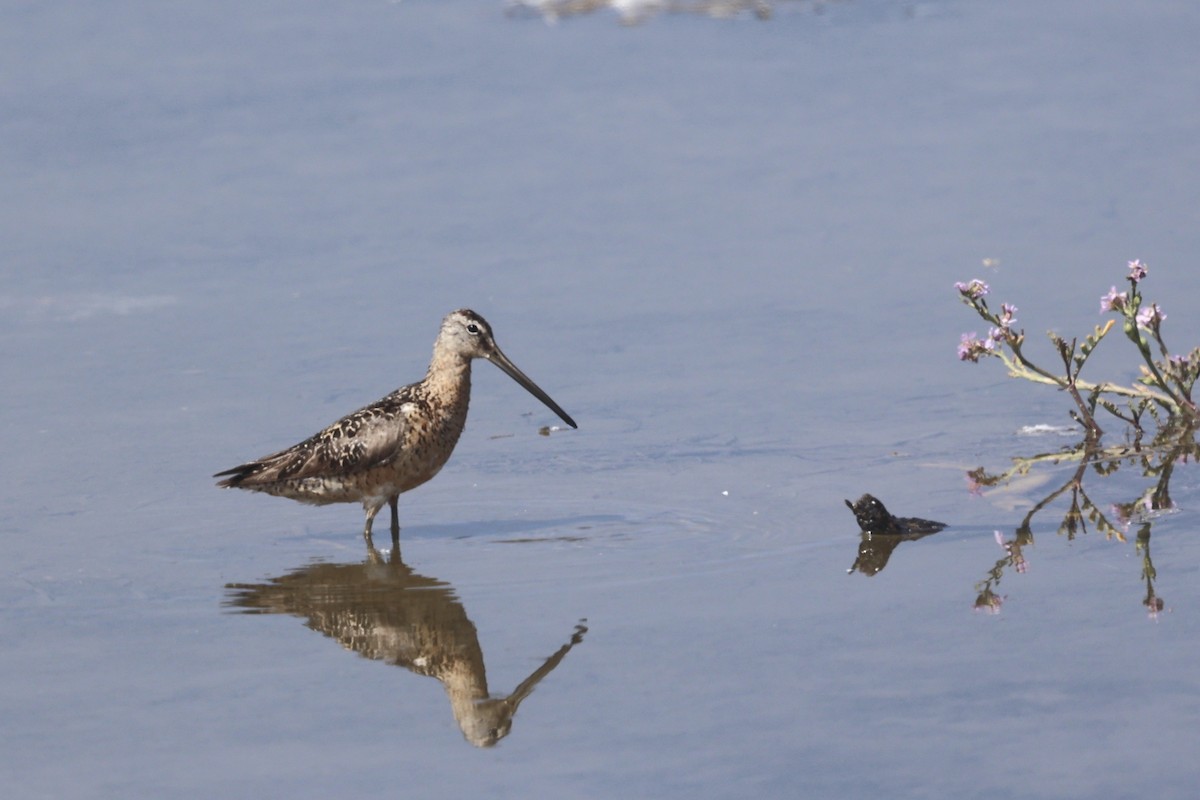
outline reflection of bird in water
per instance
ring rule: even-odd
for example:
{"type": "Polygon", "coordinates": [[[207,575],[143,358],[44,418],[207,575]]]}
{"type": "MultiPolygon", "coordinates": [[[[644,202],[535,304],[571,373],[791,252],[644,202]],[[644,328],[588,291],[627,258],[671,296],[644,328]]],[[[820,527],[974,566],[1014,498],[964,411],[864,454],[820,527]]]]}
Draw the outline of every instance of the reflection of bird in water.
{"type": "Polygon", "coordinates": [[[400,560],[397,549],[387,561],[373,549],[366,563],[341,564],[315,563],[261,584],[230,584],[227,604],[249,613],[283,613],[302,617],[308,627],[332,638],[365,658],[383,661],[441,681],[448,695],[453,713],[465,738],[474,746],[490,747],[508,734],[518,706],[582,639],[588,628],[580,622],[567,642],[506,696],[492,697],[488,690],[484,660],[475,628],[449,584],[417,574],[400,560]]]}
{"type": "Polygon", "coordinates": [[[555,402],[512,363],[497,346],[488,322],[471,310],[463,309],[448,314],[443,320],[427,374],[420,382],[401,387],[378,401],[348,415],[313,436],[289,448],[216,474],[214,478],[228,476],[217,485],[257,491],[319,505],[340,502],[361,502],[366,514],[364,536],[370,542],[373,519],[385,503],[390,504],[392,540],[399,536],[398,495],[429,481],[447,462],[464,427],[469,408],[471,359],[483,357],[499,367],[573,428],[577,425],[555,402]]]}
{"type": "Polygon", "coordinates": [[[846,505],[850,508],[861,530],[861,539],[856,560],[847,573],[859,572],[868,576],[872,576],[883,570],[898,544],[904,541],[913,541],[942,530],[947,526],[943,523],[917,518],[896,517],[889,513],[881,501],[869,494],[863,494],[856,502],[845,500],[846,505]]]}

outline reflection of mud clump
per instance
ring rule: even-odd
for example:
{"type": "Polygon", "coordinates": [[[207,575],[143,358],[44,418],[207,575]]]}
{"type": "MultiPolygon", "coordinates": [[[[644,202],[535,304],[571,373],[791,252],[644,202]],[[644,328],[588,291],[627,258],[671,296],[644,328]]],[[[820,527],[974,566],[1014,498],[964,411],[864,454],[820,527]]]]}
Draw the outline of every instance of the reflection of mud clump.
{"type": "Polygon", "coordinates": [[[861,530],[861,539],[856,560],[848,572],[852,573],[856,571],[869,576],[877,574],[885,567],[893,551],[902,541],[913,541],[942,530],[947,526],[943,523],[919,518],[906,518],[896,517],[889,513],[881,501],[869,494],[863,494],[855,503],[845,499],[846,506],[850,508],[861,530]]]}

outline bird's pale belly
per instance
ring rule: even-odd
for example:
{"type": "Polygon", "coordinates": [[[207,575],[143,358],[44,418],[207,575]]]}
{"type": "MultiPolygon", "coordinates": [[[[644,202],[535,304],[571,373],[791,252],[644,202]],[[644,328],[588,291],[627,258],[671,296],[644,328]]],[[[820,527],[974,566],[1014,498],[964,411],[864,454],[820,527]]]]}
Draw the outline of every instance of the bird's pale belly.
{"type": "Polygon", "coordinates": [[[314,505],[374,500],[381,504],[388,498],[408,491],[432,479],[440,470],[447,459],[443,459],[437,463],[414,464],[411,459],[401,459],[360,472],[339,476],[315,477],[281,481],[259,487],[251,487],[260,491],[314,505]]]}

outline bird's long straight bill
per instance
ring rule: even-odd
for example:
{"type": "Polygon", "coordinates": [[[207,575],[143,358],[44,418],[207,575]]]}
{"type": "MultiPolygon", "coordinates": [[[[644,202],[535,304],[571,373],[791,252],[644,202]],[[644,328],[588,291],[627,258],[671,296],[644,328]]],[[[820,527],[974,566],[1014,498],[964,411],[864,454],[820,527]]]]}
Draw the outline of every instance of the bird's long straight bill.
{"type": "Polygon", "coordinates": [[[578,427],[574,420],[538,386],[520,370],[497,348],[488,356],[488,360],[497,366],[554,412],[567,424],[574,429],[578,427]]]}

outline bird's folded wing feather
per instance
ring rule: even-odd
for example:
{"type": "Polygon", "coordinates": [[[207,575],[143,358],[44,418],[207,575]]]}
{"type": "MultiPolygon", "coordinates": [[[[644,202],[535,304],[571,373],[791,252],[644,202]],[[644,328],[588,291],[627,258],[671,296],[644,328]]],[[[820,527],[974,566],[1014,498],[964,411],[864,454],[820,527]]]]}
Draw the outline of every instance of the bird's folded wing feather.
{"type": "Polygon", "coordinates": [[[385,463],[398,455],[403,446],[408,425],[400,408],[390,408],[377,403],[348,415],[306,440],[286,450],[267,456],[222,474],[242,473],[241,485],[268,483],[277,481],[353,474],[385,463]]]}

